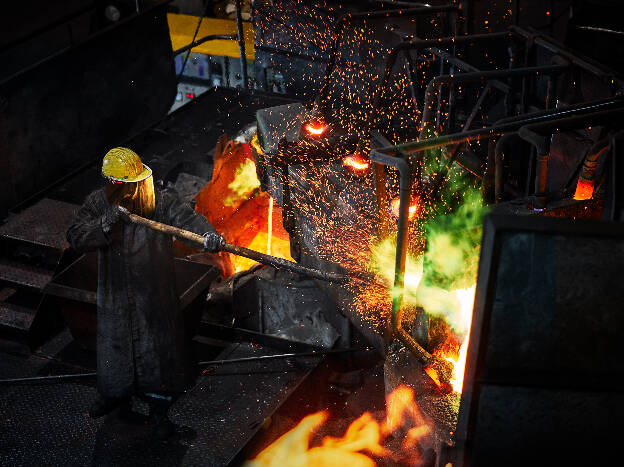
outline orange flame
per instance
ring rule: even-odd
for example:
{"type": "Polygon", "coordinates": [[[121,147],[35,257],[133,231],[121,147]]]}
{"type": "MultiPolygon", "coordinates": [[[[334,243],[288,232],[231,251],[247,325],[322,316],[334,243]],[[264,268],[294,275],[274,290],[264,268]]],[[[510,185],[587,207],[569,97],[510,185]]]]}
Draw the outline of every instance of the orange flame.
{"type": "Polygon", "coordinates": [[[394,453],[382,445],[386,437],[397,430],[405,427],[407,431],[401,447],[413,458],[410,460],[418,461],[418,453],[413,451],[421,440],[431,433],[431,429],[422,415],[415,402],[413,390],[402,384],[387,396],[387,416],[385,421],[380,425],[368,411],[363,414],[349,426],[342,437],[338,438],[328,436],[323,439],[320,446],[310,447],[310,441],[314,433],[328,418],[327,412],[320,412],[307,416],[294,428],[282,436],[265,449],[254,459],[246,463],[245,467],[326,466],[373,467],[377,464],[366,453],[379,457],[394,457],[394,453]]]}
{"type": "Polygon", "coordinates": [[[342,165],[347,168],[352,169],[358,172],[364,171],[368,169],[370,165],[370,163],[365,157],[358,153],[357,153],[346,156],[342,161],[342,165]]]}

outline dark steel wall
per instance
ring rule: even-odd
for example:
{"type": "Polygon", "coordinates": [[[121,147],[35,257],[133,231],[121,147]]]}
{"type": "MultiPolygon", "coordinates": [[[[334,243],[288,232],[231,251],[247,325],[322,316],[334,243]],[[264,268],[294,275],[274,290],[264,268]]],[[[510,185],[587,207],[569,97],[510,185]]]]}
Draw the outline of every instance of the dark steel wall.
{"type": "Polygon", "coordinates": [[[87,162],[102,156],[105,151],[158,120],[168,111],[176,93],[176,79],[165,9],[165,5],[161,4],[137,16],[130,17],[99,31],[84,41],[50,58],[41,64],[0,82],[0,206],[0,219],[11,208],[87,162]]]}

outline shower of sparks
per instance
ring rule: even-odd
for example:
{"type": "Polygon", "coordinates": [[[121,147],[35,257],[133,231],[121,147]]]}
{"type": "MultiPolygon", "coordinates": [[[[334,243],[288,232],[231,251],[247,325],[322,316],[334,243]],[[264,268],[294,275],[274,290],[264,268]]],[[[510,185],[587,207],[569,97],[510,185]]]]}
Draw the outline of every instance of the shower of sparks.
{"type": "MultiPolygon", "coordinates": [[[[288,121],[289,130],[298,128],[320,148],[305,155],[306,162],[290,166],[288,180],[291,208],[297,215],[296,230],[309,254],[348,268],[372,272],[384,278],[387,287],[354,281],[345,286],[352,309],[376,327],[384,326],[392,309],[399,186],[398,172],[391,168],[384,168],[386,197],[379,208],[375,193],[375,182],[366,150],[345,156],[345,149],[332,146],[325,137],[331,124],[332,135],[369,135],[369,121],[392,144],[417,140],[422,129],[424,137],[431,137],[458,129],[449,124],[451,101],[449,92],[440,92],[431,107],[436,118],[421,129],[422,99],[427,83],[441,70],[431,51],[404,54],[397,60],[383,94],[379,94],[379,85],[391,47],[401,42],[397,34],[395,44],[389,37],[396,28],[418,30],[418,38],[432,38],[450,35],[444,13],[417,18],[405,16],[398,20],[365,18],[353,19],[344,28],[336,50],[336,65],[330,75],[327,100],[320,103],[321,115],[307,115],[296,121],[288,121]],[[390,219],[390,225],[379,231],[382,218],[390,219]],[[372,107],[376,97],[380,99],[377,111],[372,107]]],[[[465,175],[454,166],[435,200],[425,198],[426,187],[416,186],[409,208],[409,242],[404,296],[405,320],[409,321],[417,309],[424,309],[432,323],[448,335],[431,351],[441,357],[461,362],[467,341],[468,330],[464,315],[471,307],[461,290],[473,290],[479,253],[482,199],[465,175]]],[[[331,52],[336,24],[333,18],[342,16],[330,2],[293,1],[276,4],[271,13],[258,18],[267,44],[294,53],[304,50],[319,59],[331,52]],[[289,29],[297,40],[286,43],[275,24],[289,29]],[[281,18],[301,18],[301,24],[290,20],[287,25],[281,18]]],[[[449,160],[447,149],[433,149],[423,153],[427,165],[421,178],[427,182],[434,180],[449,160]]],[[[318,63],[312,59],[297,78],[308,82],[311,93],[303,100],[314,101],[318,90],[318,63]]],[[[468,86],[456,86],[453,98],[476,101],[478,90],[468,86]]],[[[267,163],[276,167],[287,164],[280,154],[270,154],[267,163]]],[[[280,135],[264,134],[263,141],[281,139],[280,135]]],[[[494,58],[486,54],[481,60],[484,64],[494,64],[494,58]]]]}

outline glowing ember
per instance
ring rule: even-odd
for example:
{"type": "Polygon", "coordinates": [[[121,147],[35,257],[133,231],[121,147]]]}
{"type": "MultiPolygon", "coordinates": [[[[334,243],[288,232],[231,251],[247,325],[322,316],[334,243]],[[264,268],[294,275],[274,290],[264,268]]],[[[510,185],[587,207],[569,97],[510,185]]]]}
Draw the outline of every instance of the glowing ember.
{"type": "MultiPolygon", "coordinates": [[[[420,215],[422,211],[422,206],[418,197],[414,197],[409,207],[409,220],[413,220],[415,217],[420,215]]],[[[399,215],[399,210],[400,200],[398,196],[391,201],[390,206],[390,211],[393,216],[398,219],[399,215]]]]}
{"type": "Polygon", "coordinates": [[[415,403],[413,390],[402,384],[387,396],[387,418],[381,425],[368,411],[351,423],[341,438],[328,436],[323,439],[320,446],[310,447],[310,441],[314,433],[328,418],[327,412],[320,412],[307,416],[294,428],[282,436],[264,450],[254,459],[246,463],[245,467],[323,466],[333,466],[340,465],[360,467],[374,467],[377,463],[366,454],[393,459],[410,456],[410,465],[418,465],[419,455],[416,449],[421,441],[431,433],[431,429],[415,403]],[[398,455],[383,445],[387,437],[402,428],[407,431],[402,444],[402,455],[398,455]]]}
{"type": "Polygon", "coordinates": [[[365,171],[369,168],[370,164],[369,160],[360,154],[357,153],[346,156],[342,161],[343,166],[356,172],[361,172],[365,171]]]}
{"type": "Polygon", "coordinates": [[[312,121],[308,123],[307,123],[304,128],[309,135],[315,136],[319,136],[325,133],[328,127],[328,126],[324,124],[320,121],[312,121]]]}
{"type": "Polygon", "coordinates": [[[594,180],[587,180],[579,177],[574,197],[575,200],[587,200],[592,198],[594,189],[594,180]]]}

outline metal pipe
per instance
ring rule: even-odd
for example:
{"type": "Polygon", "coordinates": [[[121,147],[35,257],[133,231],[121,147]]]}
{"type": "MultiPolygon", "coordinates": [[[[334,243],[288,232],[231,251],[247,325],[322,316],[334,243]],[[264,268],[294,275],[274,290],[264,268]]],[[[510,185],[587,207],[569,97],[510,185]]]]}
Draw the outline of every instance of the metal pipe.
{"type": "MultiPolygon", "coordinates": [[[[343,353],[366,352],[370,350],[369,348],[346,348],[348,349],[325,350],[297,353],[289,353],[238,358],[234,359],[228,359],[205,361],[197,362],[197,366],[219,365],[260,361],[290,358],[319,357],[343,353]]],[[[44,381],[55,381],[78,378],[93,377],[97,376],[97,372],[87,372],[89,373],[66,374],[16,378],[0,379],[0,384],[9,384],[33,382],[44,381]]]]}
{"type": "Polygon", "coordinates": [[[501,136],[497,142],[495,149],[495,164],[494,168],[495,174],[495,202],[497,203],[501,202],[503,198],[504,178],[504,153],[508,150],[510,145],[522,140],[518,134],[514,132],[515,133],[507,133],[501,136]]]}
{"type": "Polygon", "coordinates": [[[324,350],[296,353],[286,353],[282,354],[245,357],[233,359],[228,359],[205,361],[198,362],[197,366],[221,365],[226,364],[250,362],[290,358],[317,357],[321,357],[327,355],[346,353],[352,353],[360,351],[364,351],[365,352],[371,350],[368,348],[348,348],[346,349],[324,350]]]}
{"type": "Polygon", "coordinates": [[[611,147],[614,137],[611,135],[598,141],[592,146],[585,157],[580,175],[579,176],[579,181],[583,180],[587,182],[595,182],[595,173],[600,157],[608,151],[611,147]]]}
{"type": "Polygon", "coordinates": [[[455,46],[455,45],[488,40],[499,40],[513,36],[508,32],[485,34],[478,34],[467,36],[450,37],[437,39],[419,39],[407,42],[403,42],[394,47],[390,52],[386,61],[383,74],[374,92],[373,107],[368,120],[367,128],[369,132],[376,122],[377,116],[381,107],[381,102],[388,84],[392,70],[400,53],[408,51],[414,51],[418,52],[423,49],[444,46],[455,46]]]}
{"type": "Polygon", "coordinates": [[[377,151],[386,154],[395,154],[399,152],[412,153],[459,143],[464,143],[497,136],[512,131],[517,131],[524,125],[540,122],[552,122],[573,115],[582,115],[592,112],[604,111],[614,109],[624,109],[624,96],[617,96],[612,98],[589,102],[551,111],[544,111],[501,120],[495,123],[492,127],[488,127],[431,138],[420,141],[414,141],[392,146],[377,149],[377,151]]]}
{"type": "Polygon", "coordinates": [[[53,375],[30,377],[1,379],[0,384],[11,384],[25,382],[50,381],[52,380],[54,381],[70,379],[77,378],[89,377],[93,377],[97,376],[97,372],[91,372],[87,373],[68,374],[58,375],[53,375]]]}
{"type": "Polygon", "coordinates": [[[606,82],[610,82],[621,90],[624,86],[624,81],[616,75],[610,70],[605,68],[599,63],[584,57],[579,56],[578,54],[563,45],[558,43],[548,36],[541,33],[526,30],[517,26],[510,26],[509,31],[524,38],[554,54],[558,55],[573,65],[583,69],[601,78],[606,82]]]}
{"type": "Polygon", "coordinates": [[[558,73],[566,69],[566,65],[549,65],[547,66],[541,66],[499,70],[494,70],[437,76],[428,83],[425,93],[425,99],[421,123],[421,139],[423,136],[423,132],[432,115],[432,101],[434,96],[438,94],[438,86],[445,84],[453,84],[469,82],[481,82],[501,78],[517,76],[523,76],[558,73]]]}
{"type": "Polygon", "coordinates": [[[406,159],[402,157],[393,157],[373,149],[370,154],[370,159],[375,162],[396,168],[399,172],[400,182],[399,211],[393,292],[392,311],[387,328],[387,339],[390,341],[395,338],[401,341],[418,359],[425,366],[430,366],[434,368],[442,385],[440,389],[444,392],[451,392],[452,388],[449,383],[452,373],[452,366],[447,362],[440,360],[429,353],[408,333],[402,327],[404,284],[407,250],[409,239],[409,208],[413,182],[411,169],[406,159]]]}
{"type": "Polygon", "coordinates": [[[588,125],[619,125],[624,118],[624,109],[621,108],[604,111],[599,113],[593,113],[569,117],[564,119],[526,125],[521,127],[518,133],[521,138],[529,142],[536,148],[537,154],[537,159],[535,185],[535,208],[542,209],[546,206],[547,198],[546,189],[548,157],[549,159],[551,137],[553,133],[565,131],[584,127],[588,125]]]}
{"type": "Polygon", "coordinates": [[[397,254],[395,258],[395,269],[393,289],[393,299],[392,312],[390,324],[390,335],[393,335],[395,330],[400,326],[402,314],[402,304],[404,289],[404,282],[406,259],[409,231],[409,207],[411,199],[412,177],[412,172],[406,159],[401,157],[394,157],[383,154],[374,149],[370,153],[370,159],[375,162],[394,167],[398,170],[400,179],[399,190],[399,211],[396,247],[397,254]]]}
{"type": "Polygon", "coordinates": [[[328,100],[329,88],[330,76],[333,72],[336,66],[338,46],[345,26],[348,22],[358,19],[368,19],[398,17],[408,15],[414,16],[455,11],[459,9],[458,5],[449,4],[445,5],[421,7],[392,10],[355,13],[342,16],[338,21],[334,34],[330,51],[330,56],[328,64],[326,68],[323,83],[318,98],[319,106],[328,100]]]}
{"type": "Polygon", "coordinates": [[[246,91],[249,85],[248,81],[247,62],[246,56],[245,45],[244,31],[242,22],[241,7],[240,0],[235,0],[236,19],[237,29],[238,42],[239,46],[240,58],[241,73],[243,81],[243,87],[246,91]]]}
{"type": "MultiPolygon", "coordinates": [[[[429,191],[429,198],[432,199],[436,196],[448,172],[448,170],[452,163],[458,159],[460,149],[463,144],[456,144],[450,151],[445,170],[440,171],[436,176],[432,184],[432,187],[429,191]]],[[[480,94],[467,119],[462,128],[462,133],[468,130],[472,124],[479,110],[482,106],[485,99],[492,88],[491,84],[488,83],[480,94]]],[[[469,170],[464,159],[464,163],[458,160],[458,164],[466,170],[469,170]]]]}

